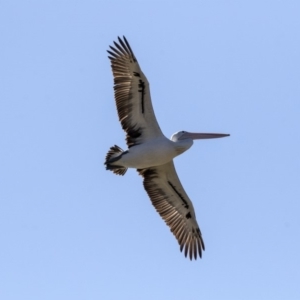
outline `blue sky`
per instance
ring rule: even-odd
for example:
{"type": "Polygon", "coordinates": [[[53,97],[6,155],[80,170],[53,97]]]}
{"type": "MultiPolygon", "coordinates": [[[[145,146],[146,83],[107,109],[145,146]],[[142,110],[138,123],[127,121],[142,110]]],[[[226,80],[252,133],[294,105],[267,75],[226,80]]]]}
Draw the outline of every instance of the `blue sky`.
{"type": "Polygon", "coordinates": [[[300,101],[300,1],[40,1],[1,1],[0,6],[1,68],[0,77],[0,298],[5,300],[66,299],[202,299],[221,300],[300,299],[300,203],[300,138],[299,129],[300,101]],[[154,109],[161,128],[167,137],[180,130],[231,133],[230,138],[195,142],[191,149],[175,160],[176,169],[183,185],[193,202],[206,247],[202,260],[191,261],[183,256],[174,237],[155,211],[142,186],[142,178],[132,169],[122,178],[104,169],[104,158],[109,147],[115,144],[125,148],[125,137],[118,120],[113,97],[113,81],[106,49],[118,35],[125,35],[150,83],[154,109]]]}

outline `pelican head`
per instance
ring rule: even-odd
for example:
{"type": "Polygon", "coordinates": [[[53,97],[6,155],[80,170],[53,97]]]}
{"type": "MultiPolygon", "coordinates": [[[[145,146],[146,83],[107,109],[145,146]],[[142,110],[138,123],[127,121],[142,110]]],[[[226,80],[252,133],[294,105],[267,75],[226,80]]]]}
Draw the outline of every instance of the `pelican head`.
{"type": "Polygon", "coordinates": [[[231,135],[229,134],[210,133],[193,133],[185,131],[180,131],[172,135],[171,140],[174,142],[180,141],[181,140],[190,139],[194,140],[199,139],[208,139],[226,137],[231,135]]]}

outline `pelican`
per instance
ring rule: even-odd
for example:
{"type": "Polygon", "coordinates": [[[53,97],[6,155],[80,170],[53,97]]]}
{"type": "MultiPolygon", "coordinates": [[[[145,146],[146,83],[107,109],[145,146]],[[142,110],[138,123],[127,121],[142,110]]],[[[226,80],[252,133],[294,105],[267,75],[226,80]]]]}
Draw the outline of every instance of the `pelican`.
{"type": "Polygon", "coordinates": [[[202,257],[202,252],[205,248],[201,232],[197,222],[192,202],[185,191],[178,177],[174,166],[173,159],[187,150],[193,145],[193,140],[219,138],[229,136],[229,134],[209,133],[193,133],[185,131],[180,131],[172,135],[171,139],[166,138],[160,128],[155,116],[152,105],[148,80],[143,73],[135,56],[124,35],[122,39],[118,36],[118,42],[114,42],[114,46],[110,46],[108,52],[114,79],[114,94],[119,120],[123,129],[126,133],[126,139],[128,150],[124,151],[116,145],[110,148],[106,156],[105,163],[106,169],[118,175],[124,175],[128,168],[135,168],[143,178],[143,185],[156,210],[168,226],[180,245],[180,251],[184,251],[185,257],[189,256],[190,260],[202,257]]]}

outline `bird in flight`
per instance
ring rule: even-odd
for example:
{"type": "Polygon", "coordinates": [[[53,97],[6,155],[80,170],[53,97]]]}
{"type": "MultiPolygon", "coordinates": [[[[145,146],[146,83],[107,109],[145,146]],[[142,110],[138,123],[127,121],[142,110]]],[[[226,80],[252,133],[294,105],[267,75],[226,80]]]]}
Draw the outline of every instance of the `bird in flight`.
{"type": "Polygon", "coordinates": [[[124,151],[116,145],[110,148],[106,156],[105,163],[106,169],[118,175],[124,175],[128,168],[135,168],[143,178],[143,185],[153,205],[175,236],[180,246],[180,251],[184,251],[185,256],[189,256],[191,260],[202,256],[202,252],[205,248],[201,232],[197,222],[192,202],[185,191],[178,177],[174,166],[173,159],[187,150],[193,145],[193,140],[219,138],[229,136],[229,134],[209,133],[193,133],[185,131],[180,131],[172,135],[171,139],[166,138],[160,128],[155,116],[152,105],[148,80],[143,73],[135,56],[124,35],[122,40],[119,36],[118,42],[114,42],[114,46],[110,46],[108,52],[114,79],[114,94],[119,120],[126,135],[128,150],[124,151]]]}

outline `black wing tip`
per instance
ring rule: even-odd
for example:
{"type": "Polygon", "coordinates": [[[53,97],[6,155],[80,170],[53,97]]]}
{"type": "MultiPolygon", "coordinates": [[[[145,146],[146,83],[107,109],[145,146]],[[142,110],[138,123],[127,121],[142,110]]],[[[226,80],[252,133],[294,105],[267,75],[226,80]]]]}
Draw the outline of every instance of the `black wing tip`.
{"type": "Polygon", "coordinates": [[[123,37],[122,37],[118,36],[118,40],[120,43],[123,42],[128,43],[128,42],[125,36],[123,34],[123,37]],[[123,41],[122,39],[123,38],[123,41]]]}
{"type": "Polygon", "coordinates": [[[123,39],[126,44],[129,48],[131,50],[130,46],[125,36],[123,34],[123,39]]]}
{"type": "Polygon", "coordinates": [[[116,59],[117,57],[117,55],[113,52],[109,50],[106,50],[108,54],[110,54],[109,58],[112,59],[116,59]]]}
{"type": "MultiPolygon", "coordinates": [[[[123,34],[123,39],[119,35],[117,38],[118,42],[114,41],[113,42],[116,47],[120,49],[121,48],[129,55],[131,56],[134,62],[137,62],[137,60],[132,50],[128,41],[124,35],[123,34]]],[[[121,54],[117,52],[119,51],[113,48],[115,47],[109,46],[115,53],[117,57],[118,56],[121,54]]],[[[123,52],[122,49],[121,51],[123,52]]],[[[110,59],[112,60],[111,57],[110,59]]],[[[108,49],[107,51],[109,51],[108,49]]]]}
{"type": "Polygon", "coordinates": [[[203,241],[202,239],[197,241],[201,243],[199,245],[197,242],[198,246],[199,247],[195,246],[196,241],[195,240],[193,245],[192,245],[183,241],[181,245],[180,243],[180,250],[182,253],[184,249],[184,256],[187,257],[192,261],[193,259],[196,260],[198,258],[202,259],[202,254],[204,250],[205,252],[205,246],[203,241]],[[197,250],[198,247],[198,252],[197,250]]]}

